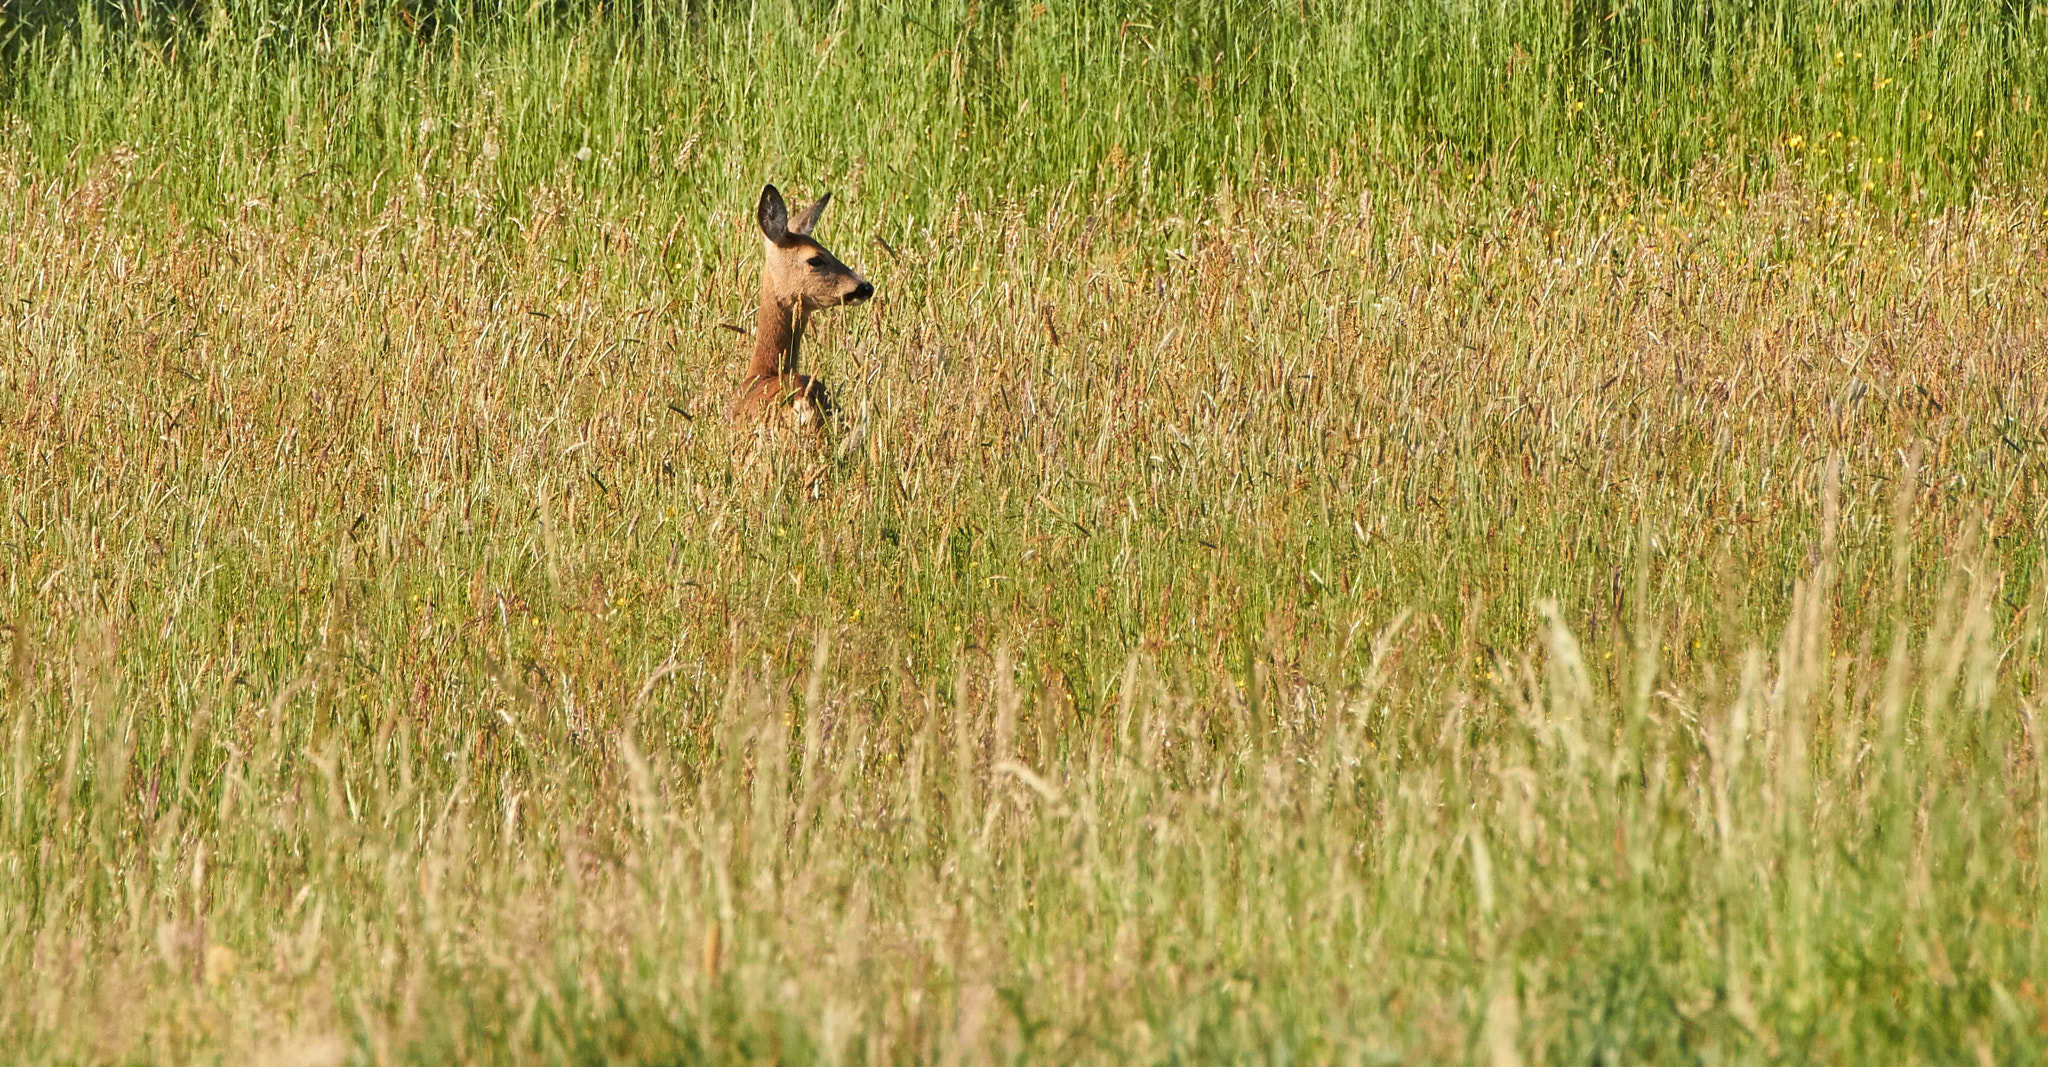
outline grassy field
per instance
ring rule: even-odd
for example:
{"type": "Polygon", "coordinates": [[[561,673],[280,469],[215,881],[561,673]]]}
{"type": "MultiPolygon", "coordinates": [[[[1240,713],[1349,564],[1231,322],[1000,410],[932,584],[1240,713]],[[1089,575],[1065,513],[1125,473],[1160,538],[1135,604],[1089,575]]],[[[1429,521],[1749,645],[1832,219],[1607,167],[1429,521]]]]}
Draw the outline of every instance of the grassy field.
{"type": "Polygon", "coordinates": [[[2048,702],[2048,213],[2042,210],[2048,11],[2023,5],[1594,5],[1545,11],[1389,3],[525,8],[16,8],[0,20],[0,926],[0,1061],[28,1063],[2025,1062],[2048,1055],[2048,742],[2037,719],[2048,702]],[[845,412],[826,442],[762,441],[717,416],[744,363],[760,254],[752,198],[771,179],[800,199],[836,192],[818,236],[878,286],[873,304],[820,317],[804,354],[845,412]]]}

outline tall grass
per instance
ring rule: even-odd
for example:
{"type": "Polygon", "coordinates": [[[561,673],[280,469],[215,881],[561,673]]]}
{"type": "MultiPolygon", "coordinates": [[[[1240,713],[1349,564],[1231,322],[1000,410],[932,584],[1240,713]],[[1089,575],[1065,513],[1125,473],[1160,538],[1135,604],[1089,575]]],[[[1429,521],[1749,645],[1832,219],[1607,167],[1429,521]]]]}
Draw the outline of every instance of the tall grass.
{"type": "Polygon", "coordinates": [[[1260,1062],[2019,1061],[2044,1054],[2042,846],[2048,292],[2034,143],[2037,18],[2025,8],[1495,9],[1386,5],[1347,8],[599,8],[87,9],[41,21],[14,9],[0,205],[0,1046],[16,1062],[1260,1062]],[[873,304],[819,318],[806,357],[846,414],[817,448],[758,438],[715,417],[741,369],[757,264],[750,206],[763,178],[838,197],[819,235],[879,286],[873,304]],[[1858,61],[1944,111],[1909,141],[1899,112],[1819,109],[1862,92],[1858,61]],[[1843,173],[1847,149],[1888,162],[1843,173]]]}
{"type": "MultiPolygon", "coordinates": [[[[1932,1059],[2039,1055],[2042,314],[2037,216],[1990,203],[1927,227],[1788,195],[1723,214],[1545,230],[1542,208],[1413,195],[1341,201],[1246,193],[1159,226],[1177,251],[1155,262],[1097,214],[1046,222],[971,213],[914,226],[850,199],[824,229],[879,285],[875,307],[821,319],[813,359],[850,414],[830,450],[764,447],[710,419],[740,367],[749,259],[685,270],[589,200],[561,199],[553,224],[614,250],[573,264],[540,246],[479,244],[415,187],[372,229],[248,219],[135,244],[119,199],[137,184],[112,168],[59,195],[15,172],[6,184],[4,508],[8,739],[0,770],[0,1043],[25,1061],[1140,1060],[1932,1059]]],[[[744,202],[709,223],[746,243],[744,202]]]]}
{"type": "Polygon", "coordinates": [[[692,219],[733,192],[712,184],[725,175],[823,174],[924,218],[963,198],[984,206],[1015,199],[1041,212],[1064,191],[1118,195],[1160,210],[1219,188],[1351,173],[1353,186],[1425,170],[1440,182],[1493,184],[1512,198],[1530,181],[1580,193],[1687,195],[1703,173],[1738,172],[1755,189],[1790,171],[1810,185],[1909,208],[1962,202],[1978,184],[2036,187],[2048,148],[2048,10],[2024,3],[1724,3],[1702,0],[1544,5],[1328,0],[1318,3],[917,0],[900,4],[570,5],[93,5],[23,8],[9,27],[4,106],[18,123],[11,137],[50,171],[124,147],[152,160],[153,209],[229,218],[250,198],[301,209],[340,200],[373,216],[398,185],[418,180],[449,197],[443,209],[483,233],[524,225],[536,185],[572,177],[587,196],[641,196],[692,219]]]}

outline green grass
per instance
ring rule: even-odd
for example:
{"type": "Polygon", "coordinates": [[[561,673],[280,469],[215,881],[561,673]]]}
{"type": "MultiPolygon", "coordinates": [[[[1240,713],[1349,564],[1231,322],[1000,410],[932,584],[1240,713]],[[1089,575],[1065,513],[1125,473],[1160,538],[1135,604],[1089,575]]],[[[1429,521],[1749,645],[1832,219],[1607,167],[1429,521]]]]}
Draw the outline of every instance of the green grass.
{"type": "Polygon", "coordinates": [[[2048,8],[2028,3],[1732,3],[1692,0],[1554,6],[1352,0],[1291,4],[1214,0],[1154,3],[917,0],[897,5],[354,4],[320,18],[299,4],[167,5],[140,0],[131,5],[23,5],[0,26],[11,59],[0,93],[17,122],[14,144],[50,173],[125,145],[153,160],[144,205],[219,220],[256,198],[297,216],[342,206],[374,216],[403,183],[425,182],[445,217],[490,235],[529,225],[535,186],[571,182],[581,196],[648,200],[699,221],[731,175],[817,174],[922,218],[944,216],[958,201],[1018,200],[1042,213],[1065,193],[1108,194],[1164,211],[1230,183],[1397,180],[1419,170],[1436,182],[1495,184],[1511,200],[1532,180],[1560,191],[1690,193],[1704,173],[1737,172],[1750,190],[1790,173],[1806,184],[1912,208],[1965,202],[1976,187],[2036,179],[2048,141],[2048,8]]]}
{"type": "MultiPolygon", "coordinates": [[[[0,183],[0,1056],[11,1062],[2017,1062],[2043,1055],[2044,658],[2048,289],[2026,48],[2041,24],[2024,9],[1804,8],[1705,43],[1741,60],[1700,90],[1726,126],[1715,150],[1641,162],[1660,122],[1593,96],[1608,141],[1534,124],[1558,81],[1483,92],[1487,41],[1516,41],[1537,58],[1620,44],[1637,8],[1575,28],[1462,9],[1482,32],[1397,80],[1356,73],[1424,9],[1362,5],[1297,37],[1273,28],[1307,10],[1165,7],[1125,33],[1108,9],[551,11],[531,19],[448,6],[209,24],[156,9],[14,38],[0,183]],[[743,364],[758,262],[751,206],[761,180],[836,197],[819,236],[879,287],[873,304],[820,317],[805,355],[846,413],[829,442],[762,441],[717,419],[743,364]],[[1853,30],[1872,56],[1946,56],[1901,78],[1985,143],[1899,142],[1880,116],[1844,134],[1892,158],[1889,186],[1854,186],[1784,136],[1829,127],[1798,67],[1853,30]],[[1200,88],[1199,39],[1260,76],[1200,88]],[[947,27],[952,55],[895,47],[947,27]],[[1062,72],[1090,103],[1051,111],[1062,72]],[[1207,90],[1230,125],[1194,122],[1207,90]]],[[[1618,98],[1679,77],[1644,60],[1618,98]]]]}

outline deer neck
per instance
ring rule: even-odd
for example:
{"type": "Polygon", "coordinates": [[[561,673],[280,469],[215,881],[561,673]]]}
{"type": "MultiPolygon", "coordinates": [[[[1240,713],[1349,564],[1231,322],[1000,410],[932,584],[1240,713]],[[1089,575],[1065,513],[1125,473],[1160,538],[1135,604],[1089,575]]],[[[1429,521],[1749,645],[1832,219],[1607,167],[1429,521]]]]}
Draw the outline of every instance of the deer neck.
{"type": "Polygon", "coordinates": [[[801,301],[785,302],[764,291],[758,314],[755,332],[756,346],[748,371],[749,381],[796,372],[801,341],[809,316],[801,301]]]}

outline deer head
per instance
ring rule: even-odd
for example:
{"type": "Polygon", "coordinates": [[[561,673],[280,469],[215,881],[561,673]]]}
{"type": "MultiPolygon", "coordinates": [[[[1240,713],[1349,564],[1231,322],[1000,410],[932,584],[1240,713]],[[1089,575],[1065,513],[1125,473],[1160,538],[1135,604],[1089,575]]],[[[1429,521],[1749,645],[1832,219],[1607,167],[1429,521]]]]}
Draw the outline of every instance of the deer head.
{"type": "Polygon", "coordinates": [[[780,192],[771,183],[763,188],[756,215],[763,234],[766,257],[763,274],[762,291],[764,308],[770,303],[801,315],[826,308],[861,304],[872,296],[874,287],[809,235],[831,199],[828,192],[792,220],[780,192]]]}

